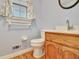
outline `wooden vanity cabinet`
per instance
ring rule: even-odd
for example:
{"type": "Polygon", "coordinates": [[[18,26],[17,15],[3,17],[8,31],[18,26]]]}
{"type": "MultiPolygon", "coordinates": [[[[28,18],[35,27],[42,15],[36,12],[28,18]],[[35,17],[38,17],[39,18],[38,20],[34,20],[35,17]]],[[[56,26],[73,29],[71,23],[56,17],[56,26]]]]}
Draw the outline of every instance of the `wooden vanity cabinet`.
{"type": "Polygon", "coordinates": [[[61,46],[57,44],[53,43],[50,41],[46,41],[46,59],[62,59],[61,51],[62,52],[61,50],[61,46]]]}
{"type": "Polygon", "coordinates": [[[62,58],[65,59],[79,59],[79,51],[75,49],[63,46],[62,49],[62,58]]]}
{"type": "MultiPolygon", "coordinates": [[[[63,34],[65,35],[61,34],[61,35],[58,33],[59,34],[55,33],[57,34],[53,33],[49,33],[51,32],[47,33],[49,32],[45,33],[45,37],[46,41],[45,44],[46,51],[45,49],[46,54],[46,56],[45,54],[46,59],[79,59],[79,49],[73,48],[74,43],[72,46],[69,46],[65,44],[67,42],[63,43],[65,42],[61,40],[68,39],[79,39],[79,37],[77,36],[68,35],[66,34],[67,35],[63,34]]],[[[68,44],[69,44],[69,43],[68,42],[68,44]]],[[[71,45],[71,44],[70,43],[70,45],[71,45]]]]}

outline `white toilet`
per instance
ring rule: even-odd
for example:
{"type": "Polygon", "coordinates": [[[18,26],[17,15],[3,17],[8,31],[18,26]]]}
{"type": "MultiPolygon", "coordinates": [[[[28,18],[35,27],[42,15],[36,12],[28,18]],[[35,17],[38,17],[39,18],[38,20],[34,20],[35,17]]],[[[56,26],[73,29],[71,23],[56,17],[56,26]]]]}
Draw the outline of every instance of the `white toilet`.
{"type": "Polygon", "coordinates": [[[45,40],[41,38],[42,39],[35,39],[31,40],[31,46],[32,46],[34,50],[33,51],[33,55],[35,58],[39,58],[43,56],[44,54],[44,49],[43,51],[44,45],[45,40]]]}

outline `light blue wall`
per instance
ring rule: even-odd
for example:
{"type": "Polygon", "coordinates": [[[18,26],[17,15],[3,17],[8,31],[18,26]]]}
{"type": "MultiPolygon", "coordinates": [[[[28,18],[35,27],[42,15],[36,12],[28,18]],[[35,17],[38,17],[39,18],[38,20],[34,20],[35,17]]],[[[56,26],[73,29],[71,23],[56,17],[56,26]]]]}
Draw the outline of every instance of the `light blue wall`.
{"type": "Polygon", "coordinates": [[[41,8],[41,16],[40,14],[41,19],[37,20],[37,23],[38,25],[41,29],[45,27],[52,28],[56,26],[62,25],[66,25],[66,20],[69,19],[71,23],[71,24],[75,25],[79,25],[79,4],[77,4],[74,8],[66,10],[61,8],[58,3],[58,0],[40,0],[42,1],[41,8]]]}
{"type": "MultiPolygon", "coordinates": [[[[21,39],[24,34],[25,37],[25,35],[29,37],[28,43],[29,41],[30,40],[35,38],[39,38],[40,37],[40,33],[36,25],[35,24],[34,25],[35,21],[34,22],[32,25],[32,27],[28,29],[20,30],[15,30],[17,29],[12,30],[8,30],[8,28],[4,23],[4,18],[3,17],[1,18],[0,16],[0,48],[1,46],[0,51],[0,55],[2,55],[13,52],[19,50],[20,50],[26,47],[22,46],[24,47],[16,50],[12,50],[12,47],[16,45],[19,45],[25,42],[21,42],[21,39]],[[1,21],[1,19],[2,19],[2,20],[1,21]]],[[[27,46],[27,43],[26,44],[27,46]]]]}
{"type": "MultiPolygon", "coordinates": [[[[12,50],[12,47],[19,44],[22,44],[21,39],[22,36],[25,35],[29,37],[28,43],[29,42],[30,44],[30,40],[35,38],[39,38],[40,36],[40,32],[36,24],[36,19],[37,21],[38,17],[34,20],[32,25],[31,28],[22,30],[8,30],[7,24],[5,24],[5,18],[4,17],[0,17],[0,56],[3,55],[5,55],[13,52],[18,51],[22,49],[27,48],[27,47],[22,45],[23,47],[19,49],[15,50],[12,50]]],[[[40,10],[37,8],[41,8],[39,6],[40,3],[39,0],[35,1],[33,1],[33,3],[36,15],[39,16],[38,10],[40,10]]],[[[25,42],[22,43],[25,44],[25,42]]],[[[27,42],[26,45],[28,45],[27,42]]]]}

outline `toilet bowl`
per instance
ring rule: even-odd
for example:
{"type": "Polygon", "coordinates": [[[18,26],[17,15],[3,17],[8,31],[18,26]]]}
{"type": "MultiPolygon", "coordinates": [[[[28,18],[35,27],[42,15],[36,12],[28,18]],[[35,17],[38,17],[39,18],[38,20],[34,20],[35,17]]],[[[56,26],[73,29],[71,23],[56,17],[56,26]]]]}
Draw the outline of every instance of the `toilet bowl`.
{"type": "Polygon", "coordinates": [[[33,48],[33,55],[35,58],[39,58],[43,56],[44,54],[44,48],[43,50],[44,42],[46,40],[42,39],[35,39],[31,40],[31,45],[33,48]]]}

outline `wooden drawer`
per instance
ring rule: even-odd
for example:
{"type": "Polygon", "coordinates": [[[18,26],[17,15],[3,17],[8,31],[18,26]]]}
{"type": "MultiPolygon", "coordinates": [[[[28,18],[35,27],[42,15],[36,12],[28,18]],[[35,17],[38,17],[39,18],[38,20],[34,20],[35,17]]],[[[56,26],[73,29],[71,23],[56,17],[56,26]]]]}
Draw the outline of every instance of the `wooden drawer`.
{"type": "Polygon", "coordinates": [[[50,40],[48,41],[53,40],[63,40],[68,41],[71,40],[69,41],[79,42],[79,37],[77,36],[72,35],[68,34],[58,33],[53,33],[47,32],[45,35],[46,40],[50,40]]]}
{"type": "Polygon", "coordinates": [[[45,34],[46,40],[51,40],[54,39],[52,40],[59,39],[63,36],[61,35],[51,33],[47,33],[45,34]]]}

